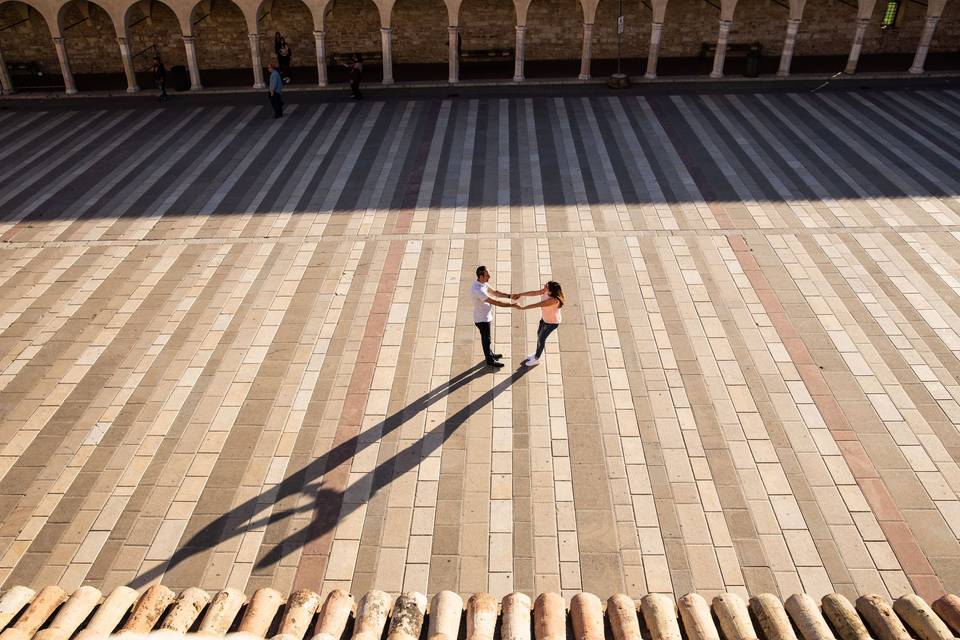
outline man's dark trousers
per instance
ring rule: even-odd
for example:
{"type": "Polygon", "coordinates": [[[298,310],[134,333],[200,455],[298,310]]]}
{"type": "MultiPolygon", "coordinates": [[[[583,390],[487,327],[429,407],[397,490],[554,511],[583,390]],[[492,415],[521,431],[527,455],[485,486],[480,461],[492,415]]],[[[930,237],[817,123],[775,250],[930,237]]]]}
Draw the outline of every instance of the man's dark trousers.
{"type": "Polygon", "coordinates": [[[269,95],[270,102],[274,112],[275,117],[282,117],[282,108],[283,106],[281,93],[277,92],[269,95]]]}
{"type": "Polygon", "coordinates": [[[480,333],[482,346],[485,359],[488,364],[491,364],[495,362],[491,349],[491,322],[477,322],[476,325],[480,333]]]}

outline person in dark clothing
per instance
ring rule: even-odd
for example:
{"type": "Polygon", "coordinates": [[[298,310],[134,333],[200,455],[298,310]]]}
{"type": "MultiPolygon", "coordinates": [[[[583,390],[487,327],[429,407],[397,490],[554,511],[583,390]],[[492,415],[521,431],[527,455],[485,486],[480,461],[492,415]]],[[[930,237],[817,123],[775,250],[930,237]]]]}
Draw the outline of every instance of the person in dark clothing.
{"type": "Polygon", "coordinates": [[[155,57],[153,70],[155,83],[160,91],[159,102],[162,103],[169,99],[166,91],[166,72],[165,67],[159,55],[155,57]]]}
{"type": "Polygon", "coordinates": [[[282,89],[282,80],[279,71],[271,65],[267,65],[267,70],[269,75],[268,88],[268,94],[269,100],[273,109],[275,118],[281,118],[283,114],[282,89]]]}
{"type": "Polygon", "coordinates": [[[350,87],[353,99],[362,99],[362,95],[360,91],[360,83],[362,76],[363,69],[362,58],[359,53],[354,53],[351,65],[342,65],[348,69],[350,87]]]}
{"type": "Polygon", "coordinates": [[[292,56],[290,48],[285,39],[280,32],[275,32],[275,50],[277,57],[280,74],[284,83],[290,83],[290,64],[292,56]]]}

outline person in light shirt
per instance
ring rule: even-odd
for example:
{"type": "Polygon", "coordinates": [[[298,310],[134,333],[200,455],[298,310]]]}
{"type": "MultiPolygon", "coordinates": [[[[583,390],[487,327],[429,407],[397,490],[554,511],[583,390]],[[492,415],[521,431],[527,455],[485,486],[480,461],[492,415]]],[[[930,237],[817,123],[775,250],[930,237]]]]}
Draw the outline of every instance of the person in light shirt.
{"type": "Polygon", "coordinates": [[[491,367],[500,368],[504,366],[500,361],[502,354],[492,352],[491,339],[491,326],[494,319],[493,306],[512,308],[520,308],[518,304],[510,302],[504,302],[494,298],[511,298],[512,294],[498,291],[488,286],[491,276],[486,267],[481,265],[476,270],[476,279],[471,288],[471,297],[473,301],[473,315],[474,321],[479,331],[486,364],[491,367]]]}
{"type": "Polygon", "coordinates": [[[515,294],[510,297],[515,300],[525,296],[542,296],[540,301],[519,308],[523,310],[534,308],[541,308],[542,317],[539,323],[537,334],[537,344],[535,352],[527,358],[524,364],[529,367],[536,366],[543,354],[547,337],[558,328],[561,322],[561,309],[564,304],[564,296],[561,285],[554,281],[548,281],[542,289],[515,294]]]}

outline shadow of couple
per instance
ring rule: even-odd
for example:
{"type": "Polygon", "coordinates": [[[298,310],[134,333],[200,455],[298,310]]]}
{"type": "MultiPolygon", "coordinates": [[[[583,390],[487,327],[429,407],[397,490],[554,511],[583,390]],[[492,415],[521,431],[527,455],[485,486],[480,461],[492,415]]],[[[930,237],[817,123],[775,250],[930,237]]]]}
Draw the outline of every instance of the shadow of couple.
{"type": "Polygon", "coordinates": [[[472,416],[522,378],[530,369],[522,365],[489,389],[439,423],[410,446],[380,464],[351,485],[361,498],[357,500],[345,500],[345,491],[325,485],[325,476],[331,471],[351,461],[356,454],[398,428],[440,400],[495,371],[481,362],[434,388],[374,426],[350,438],[287,477],[279,484],[253,497],[218,517],[191,536],[168,560],[137,576],[128,585],[134,588],[142,587],[194,556],[214,547],[224,541],[301,513],[313,511],[313,518],[305,529],[295,531],[276,544],[256,562],[254,569],[265,569],[281,561],[284,557],[333,530],[342,519],[348,516],[393,481],[418,465],[441,446],[472,416]],[[273,511],[274,505],[294,496],[308,496],[309,500],[298,500],[299,506],[273,511]],[[364,486],[369,486],[369,490],[362,494],[364,486]],[[378,434],[373,439],[367,434],[378,434]]]}

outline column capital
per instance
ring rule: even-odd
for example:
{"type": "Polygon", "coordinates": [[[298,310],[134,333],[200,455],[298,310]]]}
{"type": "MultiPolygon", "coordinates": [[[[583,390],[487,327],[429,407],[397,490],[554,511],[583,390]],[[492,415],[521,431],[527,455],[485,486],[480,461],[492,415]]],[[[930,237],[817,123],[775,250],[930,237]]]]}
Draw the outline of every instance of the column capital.
{"type": "Polygon", "coordinates": [[[450,25],[449,27],[448,25],[448,33],[459,33],[463,30],[462,29],[459,25],[455,26],[454,25],[450,25]]]}
{"type": "Polygon", "coordinates": [[[315,38],[320,38],[325,37],[325,30],[315,30],[314,29],[313,34],[315,38]]]}
{"type": "Polygon", "coordinates": [[[798,25],[802,22],[802,18],[788,18],[788,25],[798,25]]]}
{"type": "Polygon", "coordinates": [[[56,36],[52,38],[55,44],[62,45],[64,44],[65,40],[66,39],[62,36],[56,36]]]}
{"type": "Polygon", "coordinates": [[[388,33],[388,34],[392,32],[392,27],[382,27],[381,25],[380,30],[383,33],[388,33]]]}
{"type": "Polygon", "coordinates": [[[260,39],[260,34],[256,32],[254,33],[250,33],[248,34],[248,38],[252,41],[256,41],[260,39]]]}
{"type": "Polygon", "coordinates": [[[127,43],[127,38],[123,36],[118,36],[117,39],[118,44],[122,46],[126,46],[128,42],[127,43]]]}
{"type": "Polygon", "coordinates": [[[195,41],[195,36],[191,35],[181,35],[182,40],[186,43],[194,43],[195,41]]]}
{"type": "Polygon", "coordinates": [[[524,33],[526,30],[526,25],[517,25],[516,24],[515,29],[517,33],[524,33]]]}

